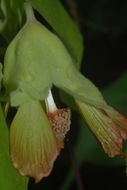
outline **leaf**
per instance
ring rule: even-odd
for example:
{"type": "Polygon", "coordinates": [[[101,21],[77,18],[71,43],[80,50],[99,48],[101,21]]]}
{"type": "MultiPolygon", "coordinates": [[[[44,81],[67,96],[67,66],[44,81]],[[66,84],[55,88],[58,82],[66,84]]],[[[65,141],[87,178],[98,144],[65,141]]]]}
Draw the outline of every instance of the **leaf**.
{"type": "Polygon", "coordinates": [[[82,37],[77,27],[69,16],[68,14],[63,7],[59,0],[52,0],[54,1],[48,0],[30,0],[32,5],[47,21],[57,33],[66,46],[72,56],[76,62],[78,69],[80,66],[80,64],[83,52],[83,42],[82,37]]]}
{"type": "MultiPolygon", "coordinates": [[[[79,119],[79,127],[81,127],[79,133],[79,135],[76,146],[75,145],[74,152],[75,152],[78,164],[80,165],[84,162],[87,163],[91,163],[100,165],[113,166],[119,166],[124,165],[124,160],[120,158],[116,157],[111,159],[104,153],[101,147],[94,137],[90,131],[85,125],[84,121],[81,119],[79,119]]],[[[109,86],[103,90],[103,94],[105,98],[109,103],[118,108],[122,111],[127,112],[127,98],[126,93],[127,95],[127,73],[124,73],[118,80],[114,82],[109,86]]],[[[72,171],[72,169],[71,168],[62,186],[61,190],[64,189],[69,189],[70,186],[74,179],[74,174],[72,171]]]]}
{"type": "Polygon", "coordinates": [[[21,177],[17,170],[13,168],[10,158],[9,153],[9,149],[8,134],[8,130],[5,122],[4,117],[1,106],[0,109],[0,189],[2,190],[6,189],[7,190],[26,190],[27,188],[28,178],[24,177],[21,177]]]}
{"type": "Polygon", "coordinates": [[[114,106],[119,109],[123,112],[126,112],[127,114],[127,73],[124,73],[121,77],[111,84],[106,88],[103,90],[103,94],[108,103],[112,104],[114,106]]]}

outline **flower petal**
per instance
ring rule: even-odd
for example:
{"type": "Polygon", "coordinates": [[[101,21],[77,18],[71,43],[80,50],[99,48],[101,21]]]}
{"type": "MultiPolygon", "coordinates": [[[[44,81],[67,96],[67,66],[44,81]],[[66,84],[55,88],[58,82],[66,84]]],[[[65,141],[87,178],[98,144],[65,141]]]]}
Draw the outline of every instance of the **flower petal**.
{"type": "Polygon", "coordinates": [[[113,108],[109,106],[105,109],[100,109],[90,105],[84,103],[78,100],[76,100],[76,104],[77,103],[82,114],[89,126],[92,131],[101,143],[101,144],[105,151],[110,157],[114,157],[116,155],[120,155],[122,158],[124,155],[122,151],[122,146],[123,140],[126,140],[127,138],[127,118],[122,115],[117,111],[113,108]]]}
{"type": "Polygon", "coordinates": [[[63,139],[64,141],[65,136],[70,129],[71,119],[70,121],[71,116],[71,112],[69,108],[64,108],[66,109],[59,109],[53,112],[48,112],[47,115],[53,130],[55,135],[57,139],[58,144],[60,148],[63,148],[64,146],[63,139]]]}
{"type": "Polygon", "coordinates": [[[21,105],[18,110],[11,125],[10,132],[10,147],[11,157],[14,165],[19,171],[21,175],[34,177],[36,181],[37,182],[38,182],[44,177],[45,177],[49,175],[52,169],[53,163],[57,156],[58,156],[59,152],[57,145],[56,140],[49,122],[43,110],[39,101],[32,101],[28,103],[21,105]]]}
{"type": "Polygon", "coordinates": [[[124,141],[125,140],[127,139],[127,117],[126,116],[115,109],[111,107],[110,108],[109,110],[105,109],[105,111],[107,114],[113,121],[120,130],[120,133],[124,141]]]}

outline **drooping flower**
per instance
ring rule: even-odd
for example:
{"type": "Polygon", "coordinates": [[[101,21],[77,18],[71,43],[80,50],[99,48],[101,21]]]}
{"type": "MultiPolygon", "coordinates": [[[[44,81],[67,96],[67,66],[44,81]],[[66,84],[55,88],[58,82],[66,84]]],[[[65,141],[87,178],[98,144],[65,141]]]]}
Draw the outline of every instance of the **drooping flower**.
{"type": "Polygon", "coordinates": [[[63,109],[57,110],[56,106],[50,102],[51,98],[49,91],[53,85],[63,90],[72,96],[75,100],[79,108],[92,131],[101,143],[106,153],[111,157],[118,155],[123,156],[122,149],[122,142],[127,139],[127,118],[106,103],[102,95],[95,85],[81,74],[76,68],[73,60],[61,40],[36,20],[33,14],[30,6],[26,6],[27,18],[27,22],[10,44],[6,52],[4,64],[4,70],[3,83],[7,94],[9,94],[11,105],[19,107],[10,129],[10,140],[11,156],[15,166],[17,167],[22,174],[32,176],[38,181],[43,177],[49,175],[52,167],[52,164],[63,145],[63,140],[70,126],[70,109],[63,109]],[[47,118],[39,101],[46,101],[47,109],[47,118]],[[51,105],[50,109],[47,105],[51,105]]]}

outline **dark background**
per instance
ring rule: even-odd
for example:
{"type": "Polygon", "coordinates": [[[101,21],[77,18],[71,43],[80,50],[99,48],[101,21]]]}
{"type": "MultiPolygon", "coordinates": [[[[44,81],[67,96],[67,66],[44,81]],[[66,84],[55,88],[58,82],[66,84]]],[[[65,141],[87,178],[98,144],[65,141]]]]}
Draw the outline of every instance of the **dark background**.
{"type": "Polygon", "coordinates": [[[78,18],[77,20],[80,26],[84,39],[84,43],[85,49],[83,62],[82,67],[82,72],[92,80],[98,87],[102,88],[104,87],[116,79],[124,72],[127,70],[127,63],[126,65],[127,59],[127,1],[107,0],[79,0],[75,1],[77,8],[78,14],[78,18]]]}

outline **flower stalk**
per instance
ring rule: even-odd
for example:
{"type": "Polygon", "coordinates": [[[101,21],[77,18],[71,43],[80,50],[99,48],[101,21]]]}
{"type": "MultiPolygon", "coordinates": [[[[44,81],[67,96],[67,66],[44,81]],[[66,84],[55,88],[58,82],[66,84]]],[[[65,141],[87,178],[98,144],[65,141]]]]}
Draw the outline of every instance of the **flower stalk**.
{"type": "Polygon", "coordinates": [[[35,22],[36,20],[36,18],[35,18],[33,9],[30,3],[26,2],[24,4],[24,8],[26,15],[27,22],[33,22],[31,21],[35,22]]]}

